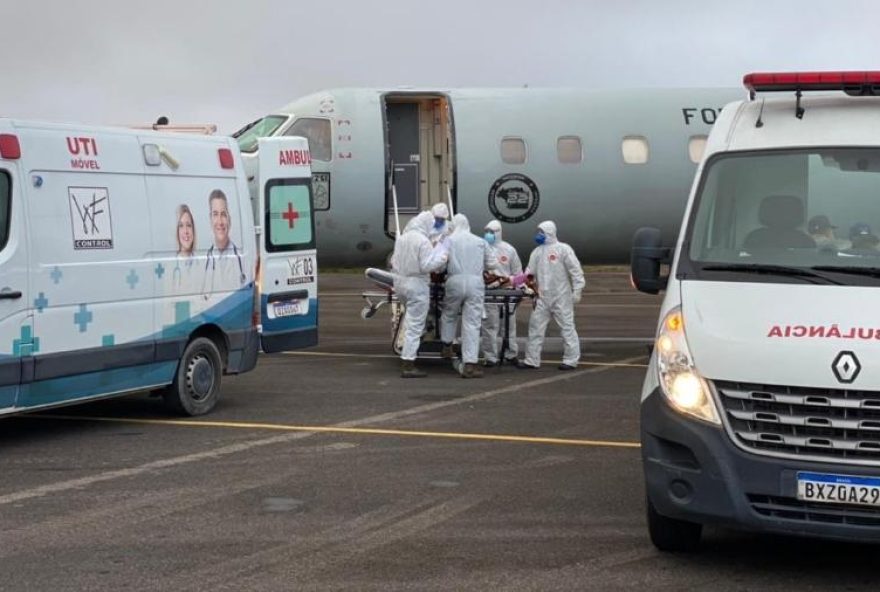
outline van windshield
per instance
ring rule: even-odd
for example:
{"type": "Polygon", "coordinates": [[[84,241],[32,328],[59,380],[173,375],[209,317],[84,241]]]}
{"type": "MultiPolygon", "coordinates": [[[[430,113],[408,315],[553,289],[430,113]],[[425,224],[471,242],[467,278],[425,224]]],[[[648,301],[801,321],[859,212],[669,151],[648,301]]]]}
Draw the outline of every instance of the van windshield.
{"type": "Polygon", "coordinates": [[[682,253],[679,276],[734,281],[799,281],[805,277],[804,270],[825,274],[837,283],[877,284],[880,273],[880,148],[829,148],[821,149],[730,153],[713,157],[707,164],[690,218],[682,253]]]}
{"type": "Polygon", "coordinates": [[[275,115],[270,115],[253,122],[249,124],[232,134],[232,135],[238,142],[241,152],[249,153],[256,152],[258,145],[258,139],[270,136],[287,120],[287,116],[275,115]]]}

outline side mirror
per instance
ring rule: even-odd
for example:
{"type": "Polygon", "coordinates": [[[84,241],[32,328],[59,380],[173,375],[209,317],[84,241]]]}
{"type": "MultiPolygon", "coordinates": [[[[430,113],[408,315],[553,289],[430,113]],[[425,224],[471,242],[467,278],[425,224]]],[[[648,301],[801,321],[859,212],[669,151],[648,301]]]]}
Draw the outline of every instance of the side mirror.
{"type": "Polygon", "coordinates": [[[670,262],[671,248],[661,246],[661,234],[659,229],[651,227],[643,227],[636,231],[633,237],[631,256],[631,282],[637,290],[650,294],[656,294],[665,288],[669,277],[660,277],[660,271],[661,265],[670,262]]]}

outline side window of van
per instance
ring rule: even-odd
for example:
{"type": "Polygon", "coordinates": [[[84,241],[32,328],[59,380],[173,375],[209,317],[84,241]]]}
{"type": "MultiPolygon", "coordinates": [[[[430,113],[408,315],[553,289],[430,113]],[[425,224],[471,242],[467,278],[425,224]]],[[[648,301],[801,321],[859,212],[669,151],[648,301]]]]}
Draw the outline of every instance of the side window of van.
{"type": "Polygon", "coordinates": [[[314,118],[300,118],[295,121],[292,126],[284,132],[284,136],[299,136],[307,138],[309,142],[309,147],[312,159],[320,161],[328,162],[332,160],[332,138],[331,123],[328,119],[314,118]]]}
{"type": "Polygon", "coordinates": [[[0,170],[0,250],[4,249],[9,238],[11,206],[11,185],[9,175],[0,170]]]}

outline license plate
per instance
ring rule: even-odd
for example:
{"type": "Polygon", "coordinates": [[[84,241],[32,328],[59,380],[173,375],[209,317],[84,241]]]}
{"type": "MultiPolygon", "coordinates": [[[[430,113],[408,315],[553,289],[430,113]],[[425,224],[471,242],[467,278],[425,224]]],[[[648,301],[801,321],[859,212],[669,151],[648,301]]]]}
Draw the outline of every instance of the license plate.
{"type": "Polygon", "coordinates": [[[797,472],[797,500],[836,504],[880,506],[880,478],[801,472],[797,472]]]}
{"type": "Polygon", "coordinates": [[[308,300],[292,300],[290,301],[278,302],[274,303],[272,309],[274,319],[275,318],[300,315],[304,315],[308,313],[308,300]]]}

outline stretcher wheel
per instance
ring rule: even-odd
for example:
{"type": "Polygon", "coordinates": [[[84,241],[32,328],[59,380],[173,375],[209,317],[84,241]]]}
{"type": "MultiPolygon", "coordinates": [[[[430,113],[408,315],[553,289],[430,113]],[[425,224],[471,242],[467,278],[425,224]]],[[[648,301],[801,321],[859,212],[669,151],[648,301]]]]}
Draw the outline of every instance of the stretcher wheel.
{"type": "Polygon", "coordinates": [[[361,311],[360,315],[363,320],[371,319],[376,313],[376,309],[371,307],[364,307],[361,311]]]}

